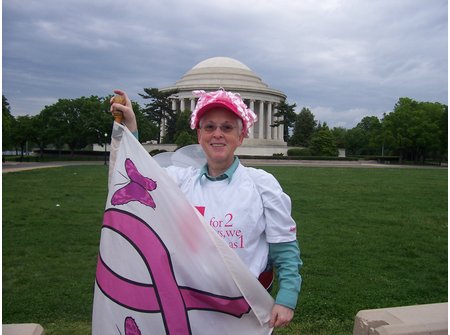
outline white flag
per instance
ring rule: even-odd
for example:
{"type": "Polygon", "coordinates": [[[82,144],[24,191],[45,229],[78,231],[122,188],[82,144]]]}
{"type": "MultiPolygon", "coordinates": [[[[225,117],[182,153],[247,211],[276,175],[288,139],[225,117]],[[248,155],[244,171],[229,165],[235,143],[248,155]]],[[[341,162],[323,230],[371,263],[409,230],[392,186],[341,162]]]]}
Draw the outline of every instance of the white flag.
{"type": "Polygon", "coordinates": [[[205,224],[201,215],[188,202],[178,187],[125,127],[115,123],[112,147],[112,158],[109,185],[109,190],[102,228],[96,276],[92,331],[93,335],[108,334],[134,335],[163,334],[171,335],[204,334],[271,334],[268,323],[274,302],[272,298],[237,256],[209,225],[205,224]]]}

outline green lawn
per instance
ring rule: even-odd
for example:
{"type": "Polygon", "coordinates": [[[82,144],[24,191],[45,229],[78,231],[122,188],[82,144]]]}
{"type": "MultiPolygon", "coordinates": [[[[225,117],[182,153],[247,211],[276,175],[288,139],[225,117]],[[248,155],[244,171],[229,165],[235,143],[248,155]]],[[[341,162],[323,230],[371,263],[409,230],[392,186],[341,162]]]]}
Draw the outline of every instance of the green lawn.
{"type": "MultiPolygon", "coordinates": [[[[447,244],[447,169],[382,169],[269,167],[265,169],[274,174],[293,200],[293,215],[298,223],[298,234],[304,263],[302,292],[293,322],[289,328],[277,331],[277,334],[351,334],[355,314],[362,309],[442,302],[447,302],[448,273],[447,244]]],[[[106,195],[107,172],[105,166],[86,166],[48,169],[3,174],[3,323],[35,322],[43,325],[47,334],[89,334],[96,260],[102,216],[106,195]]]]}

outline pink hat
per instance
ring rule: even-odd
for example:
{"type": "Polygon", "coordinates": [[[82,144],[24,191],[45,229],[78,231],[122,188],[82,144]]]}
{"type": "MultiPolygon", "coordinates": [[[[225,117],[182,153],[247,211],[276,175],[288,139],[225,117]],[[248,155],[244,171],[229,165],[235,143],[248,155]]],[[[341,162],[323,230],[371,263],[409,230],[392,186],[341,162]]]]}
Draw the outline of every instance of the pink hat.
{"type": "Polygon", "coordinates": [[[248,135],[248,129],[256,122],[257,118],[254,112],[247,107],[238,93],[227,92],[222,88],[217,91],[207,93],[203,90],[193,91],[193,95],[199,98],[195,108],[191,115],[191,129],[195,129],[198,128],[199,122],[203,115],[209,110],[216,107],[221,107],[231,111],[243,120],[243,132],[246,138],[248,135]]]}

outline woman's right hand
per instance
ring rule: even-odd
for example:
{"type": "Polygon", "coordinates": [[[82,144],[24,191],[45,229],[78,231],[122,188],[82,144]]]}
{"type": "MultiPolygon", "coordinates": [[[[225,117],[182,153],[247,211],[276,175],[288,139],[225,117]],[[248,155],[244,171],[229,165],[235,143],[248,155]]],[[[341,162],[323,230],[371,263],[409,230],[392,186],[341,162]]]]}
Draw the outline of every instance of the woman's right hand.
{"type": "Polygon", "coordinates": [[[114,103],[113,99],[112,97],[110,101],[111,105],[110,110],[112,114],[116,111],[119,111],[123,113],[122,122],[131,132],[133,132],[137,131],[137,123],[136,118],[134,112],[132,108],[132,105],[130,100],[125,92],[120,90],[114,90],[115,95],[116,94],[124,97],[126,101],[126,102],[125,106],[119,103],[114,103]]]}

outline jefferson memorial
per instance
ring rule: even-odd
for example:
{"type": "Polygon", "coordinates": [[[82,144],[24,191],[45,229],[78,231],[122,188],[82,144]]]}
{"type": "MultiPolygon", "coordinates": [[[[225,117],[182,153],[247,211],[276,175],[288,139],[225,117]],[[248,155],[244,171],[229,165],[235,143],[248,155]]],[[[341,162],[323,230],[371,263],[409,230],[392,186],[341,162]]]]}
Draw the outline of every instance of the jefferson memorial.
{"type": "Polygon", "coordinates": [[[248,107],[254,111],[258,119],[250,130],[249,138],[244,139],[243,145],[237,149],[236,153],[243,155],[271,155],[275,153],[287,153],[287,144],[283,138],[284,130],[282,125],[275,127],[269,127],[278,119],[275,115],[278,102],[286,99],[286,95],[281,91],[271,88],[256,74],[246,65],[235,59],[226,57],[213,57],[200,62],[187,72],[173,85],[169,87],[160,88],[161,92],[176,89],[180,92],[172,98],[172,109],[182,111],[195,109],[196,99],[192,94],[193,90],[215,91],[221,87],[234,93],[239,93],[248,107]]]}

